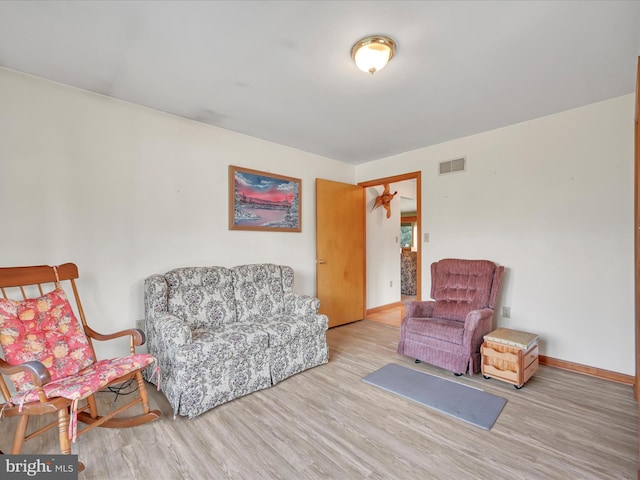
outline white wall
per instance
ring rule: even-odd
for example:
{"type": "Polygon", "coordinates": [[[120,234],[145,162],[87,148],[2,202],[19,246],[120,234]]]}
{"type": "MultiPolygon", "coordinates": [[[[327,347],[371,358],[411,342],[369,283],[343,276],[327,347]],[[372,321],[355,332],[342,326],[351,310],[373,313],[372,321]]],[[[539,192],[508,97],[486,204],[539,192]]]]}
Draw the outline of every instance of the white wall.
{"type": "MultiPolygon", "coordinates": [[[[627,374],[634,373],[633,266],[633,94],[563,113],[426,148],[355,167],[285,147],[0,68],[0,202],[3,212],[0,246],[0,266],[77,262],[81,271],[80,290],[92,326],[106,332],[132,326],[143,314],[143,279],[148,275],[187,265],[228,265],[265,261],[290,264],[296,271],[296,291],[313,295],[315,278],[315,176],[350,183],[422,170],[423,231],[430,234],[430,243],[423,245],[423,298],[430,297],[429,264],[443,257],[489,258],[507,267],[500,304],[511,307],[512,319],[496,317],[497,325],[525,329],[540,334],[544,355],[627,374]],[[302,233],[228,231],[228,168],[230,164],[302,178],[302,233]],[[467,154],[468,172],[438,177],[437,162],[467,154]]],[[[391,303],[370,297],[367,306],[391,303]]]]}
{"type": "MultiPolygon", "coordinates": [[[[137,319],[143,318],[143,281],[146,276],[182,266],[233,265],[258,262],[286,263],[294,268],[298,293],[315,294],[315,177],[354,183],[355,167],[343,163],[44,80],[0,68],[0,203],[3,213],[0,235],[0,265],[7,266],[76,262],[80,270],[80,291],[89,321],[97,331],[109,332],[134,326],[137,319]],[[302,233],[228,231],[228,168],[230,164],[302,179],[302,233]]],[[[110,347],[97,353],[110,355],[110,347]]]]}
{"type": "Polygon", "coordinates": [[[516,328],[538,333],[541,339],[541,353],[548,356],[630,375],[634,374],[633,145],[634,95],[628,95],[577,109],[356,166],[357,181],[365,181],[418,170],[422,170],[422,231],[430,234],[430,243],[424,244],[422,296],[428,300],[430,291],[429,264],[444,257],[485,258],[507,267],[499,306],[511,306],[511,319],[500,318],[500,308],[495,317],[497,326],[516,328]],[[438,176],[438,162],[467,155],[468,172],[438,176]]]}

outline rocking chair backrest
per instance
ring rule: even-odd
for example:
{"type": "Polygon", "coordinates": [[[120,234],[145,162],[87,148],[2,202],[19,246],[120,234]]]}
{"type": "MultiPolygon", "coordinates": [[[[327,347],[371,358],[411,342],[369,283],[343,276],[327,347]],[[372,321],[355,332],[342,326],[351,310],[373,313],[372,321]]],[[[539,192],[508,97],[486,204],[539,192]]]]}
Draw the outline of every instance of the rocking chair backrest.
{"type": "MultiPolygon", "coordinates": [[[[94,362],[96,357],[91,340],[85,333],[87,326],[75,283],[79,271],[75,264],[68,263],[55,268],[48,266],[0,268],[0,290],[2,294],[0,301],[0,340],[6,361],[14,365],[33,360],[40,361],[50,371],[52,381],[74,373],[94,362]],[[64,281],[70,285],[81,320],[81,325],[77,320],[61,286],[64,281]]],[[[17,390],[22,391],[33,388],[30,376],[23,372],[10,376],[17,390]]],[[[0,375],[0,390],[7,401],[11,395],[4,380],[0,375]]]]}

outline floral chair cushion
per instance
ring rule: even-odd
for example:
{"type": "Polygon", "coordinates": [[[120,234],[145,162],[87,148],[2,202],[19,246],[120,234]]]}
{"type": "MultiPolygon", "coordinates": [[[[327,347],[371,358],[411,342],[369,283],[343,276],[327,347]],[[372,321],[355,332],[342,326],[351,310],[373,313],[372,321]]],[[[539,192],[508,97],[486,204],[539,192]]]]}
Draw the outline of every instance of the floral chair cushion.
{"type": "MultiPolygon", "coordinates": [[[[70,411],[69,438],[75,443],[77,435],[77,423],[78,401],[99,391],[113,381],[139,369],[146,367],[155,362],[155,358],[149,354],[132,354],[126,357],[103,360],[93,363],[82,370],[70,376],[49,382],[42,387],[47,398],[63,397],[73,401],[70,411]]],[[[16,393],[8,402],[18,405],[21,409],[24,403],[35,402],[39,400],[39,391],[36,387],[25,392],[16,393]]],[[[159,372],[156,366],[155,373],[159,376],[159,372]]]]}
{"type": "MultiPolygon", "coordinates": [[[[94,354],[81,325],[75,316],[64,291],[60,287],[38,298],[17,301],[8,299],[0,299],[0,341],[6,361],[14,366],[30,361],[39,361],[49,370],[52,382],[73,375],[95,362],[94,354]]],[[[26,392],[34,388],[31,376],[26,373],[18,373],[10,376],[18,392],[26,392]]]]}
{"type": "MultiPolygon", "coordinates": [[[[132,354],[125,357],[102,360],[92,364],[71,376],[52,381],[43,386],[44,391],[47,398],[63,397],[72,400],[79,400],[99,391],[112,381],[144,367],[151,365],[155,360],[151,354],[132,354]]],[[[20,404],[38,401],[38,390],[34,389],[14,395],[10,400],[13,404],[20,404]]]]}

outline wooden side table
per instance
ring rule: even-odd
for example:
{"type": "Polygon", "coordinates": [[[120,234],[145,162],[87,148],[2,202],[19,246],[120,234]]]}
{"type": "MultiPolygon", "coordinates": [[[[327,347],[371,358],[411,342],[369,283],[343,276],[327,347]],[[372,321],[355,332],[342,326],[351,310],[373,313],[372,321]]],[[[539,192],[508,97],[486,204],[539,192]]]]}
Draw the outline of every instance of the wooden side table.
{"type": "Polygon", "coordinates": [[[515,389],[520,389],[531,377],[538,368],[539,363],[538,354],[538,336],[530,333],[504,328],[499,328],[484,336],[484,342],[481,348],[482,375],[486,378],[496,378],[514,385],[515,389]]]}

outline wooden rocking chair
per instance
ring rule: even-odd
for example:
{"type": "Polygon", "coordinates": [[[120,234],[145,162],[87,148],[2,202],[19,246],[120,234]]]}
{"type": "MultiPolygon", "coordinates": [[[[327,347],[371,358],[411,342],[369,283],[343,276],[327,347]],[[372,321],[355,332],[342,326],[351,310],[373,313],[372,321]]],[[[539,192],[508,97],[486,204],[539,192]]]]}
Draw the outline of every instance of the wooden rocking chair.
{"type": "MultiPolygon", "coordinates": [[[[98,426],[116,428],[137,426],[160,417],[160,410],[150,410],[147,393],[141,372],[156,361],[150,354],[135,354],[135,346],[144,344],[144,333],[136,328],[107,335],[98,334],[87,325],[75,282],[78,277],[78,270],[75,264],[67,263],[58,267],[44,266],[0,268],[0,341],[5,359],[0,358],[0,387],[5,403],[0,406],[2,416],[19,416],[10,454],[21,454],[24,442],[58,425],[61,454],[71,454],[71,443],[76,437],[98,426]],[[103,416],[99,415],[94,393],[115,384],[121,384],[133,378],[137,381],[138,397],[103,416]],[[130,356],[97,361],[92,340],[102,341],[130,335],[130,356]],[[56,413],[58,419],[31,433],[26,434],[30,416],[56,413]],[[81,322],[79,323],[61,285],[63,281],[71,285],[81,322]],[[143,413],[127,418],[113,418],[140,402],[143,413]],[[10,377],[17,392],[12,395],[4,378],[5,374],[10,377]],[[77,421],[87,425],[77,430],[77,421]]],[[[85,467],[79,462],[79,471],[85,467]]]]}

